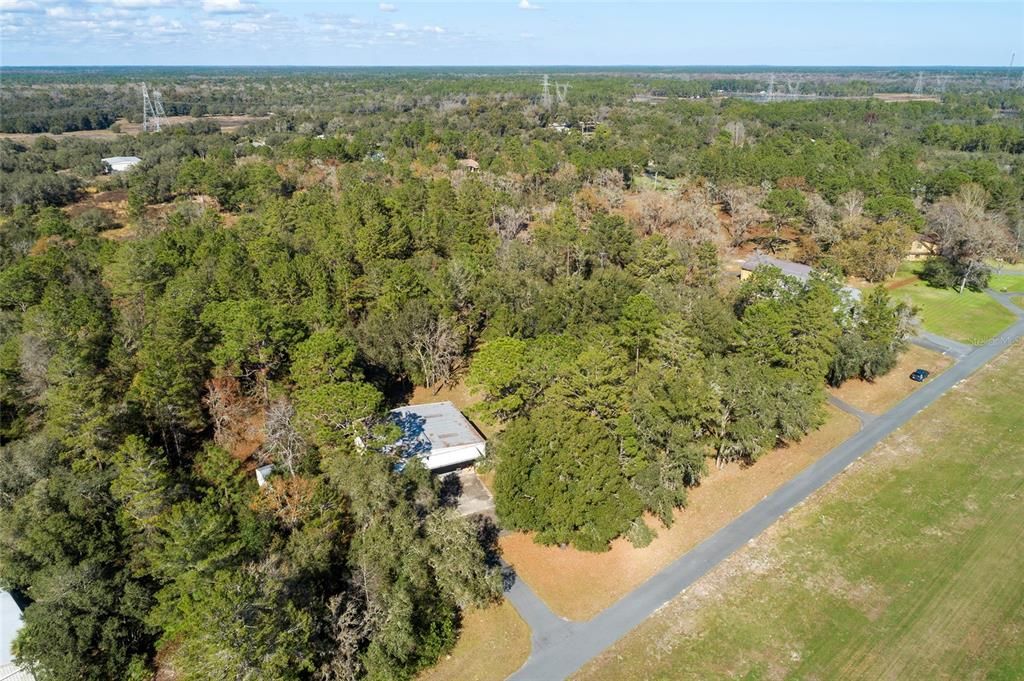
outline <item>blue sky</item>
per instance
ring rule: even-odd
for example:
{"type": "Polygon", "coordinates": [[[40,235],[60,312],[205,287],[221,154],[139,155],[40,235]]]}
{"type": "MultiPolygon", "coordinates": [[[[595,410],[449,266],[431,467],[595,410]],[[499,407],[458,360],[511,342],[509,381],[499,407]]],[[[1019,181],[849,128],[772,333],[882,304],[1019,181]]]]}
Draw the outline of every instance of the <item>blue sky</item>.
{"type": "Polygon", "coordinates": [[[1024,62],[1024,2],[686,2],[571,2],[543,0],[485,0],[443,3],[422,1],[360,2],[241,0],[0,0],[0,65],[210,64],[223,65],[601,65],[636,64],[689,65],[1007,65],[1013,51],[1024,62]]]}

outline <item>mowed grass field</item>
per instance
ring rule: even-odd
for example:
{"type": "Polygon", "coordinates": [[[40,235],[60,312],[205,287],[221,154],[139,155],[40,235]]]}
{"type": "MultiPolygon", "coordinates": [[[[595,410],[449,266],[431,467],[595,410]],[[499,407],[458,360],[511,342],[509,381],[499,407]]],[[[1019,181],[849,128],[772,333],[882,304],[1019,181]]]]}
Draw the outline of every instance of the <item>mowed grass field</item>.
{"type": "Polygon", "coordinates": [[[827,487],[679,597],[577,674],[578,679],[864,679],[1024,679],[1024,434],[1019,398],[1024,381],[1024,344],[1020,343],[927,409],[827,487]]]}
{"type": "Polygon", "coordinates": [[[991,276],[989,283],[989,287],[996,291],[1016,293],[1024,293],[1024,275],[997,274],[991,276]]]}
{"type": "Polygon", "coordinates": [[[916,307],[923,327],[928,331],[963,343],[974,344],[982,343],[996,336],[1014,321],[1014,315],[986,293],[966,290],[961,294],[955,290],[934,288],[916,277],[922,263],[904,263],[892,281],[886,284],[894,297],[916,307]]]}

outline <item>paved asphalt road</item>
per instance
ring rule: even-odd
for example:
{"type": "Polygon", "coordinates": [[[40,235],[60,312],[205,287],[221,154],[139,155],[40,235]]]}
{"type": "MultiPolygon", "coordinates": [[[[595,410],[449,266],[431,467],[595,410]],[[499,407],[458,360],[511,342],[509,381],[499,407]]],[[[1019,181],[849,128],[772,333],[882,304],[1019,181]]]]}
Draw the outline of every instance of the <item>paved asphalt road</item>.
{"type": "Polygon", "coordinates": [[[522,668],[509,678],[518,681],[557,681],[567,677],[641,623],[653,613],[774,523],[784,514],[828,483],[857,459],[950,389],[983,366],[1024,335],[1024,318],[1019,320],[993,341],[976,348],[947,370],[924,385],[890,410],[867,423],[863,429],[831,451],[720,531],[678,559],[593,619],[586,622],[570,622],[555,616],[528,586],[517,580],[506,595],[532,628],[532,654],[522,668]]]}

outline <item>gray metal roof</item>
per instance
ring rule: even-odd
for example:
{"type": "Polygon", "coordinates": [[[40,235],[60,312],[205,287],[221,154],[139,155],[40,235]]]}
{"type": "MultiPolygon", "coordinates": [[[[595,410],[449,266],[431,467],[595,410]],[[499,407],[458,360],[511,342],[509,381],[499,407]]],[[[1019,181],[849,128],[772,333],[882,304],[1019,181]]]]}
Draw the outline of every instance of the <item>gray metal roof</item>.
{"type": "Polygon", "coordinates": [[[125,163],[136,163],[141,162],[141,158],[134,156],[116,156],[112,157],[103,158],[100,160],[108,164],[125,163]]]}
{"type": "Polygon", "coordinates": [[[398,444],[406,449],[409,454],[424,455],[434,450],[485,443],[484,438],[453,403],[448,401],[434,403],[408,406],[395,409],[390,412],[392,420],[403,430],[403,436],[398,444]]]}
{"type": "Polygon", "coordinates": [[[743,262],[741,266],[744,270],[752,271],[762,265],[773,266],[779,268],[784,274],[798,278],[805,281],[809,278],[812,268],[806,265],[780,259],[767,255],[756,253],[743,262]]]}
{"type": "Polygon", "coordinates": [[[5,591],[0,591],[0,664],[6,664],[13,660],[11,648],[13,641],[22,625],[22,615],[21,610],[11,595],[5,591]]]}
{"type": "Polygon", "coordinates": [[[13,663],[0,664],[0,681],[35,681],[34,676],[29,672],[20,668],[13,663]]]}
{"type": "MultiPolygon", "coordinates": [[[[772,257],[764,254],[756,253],[742,263],[741,269],[751,271],[762,265],[778,267],[786,275],[794,277],[802,281],[808,281],[813,268],[809,266],[772,257]]],[[[855,300],[860,300],[861,291],[853,287],[845,285],[841,289],[855,300]]]]}

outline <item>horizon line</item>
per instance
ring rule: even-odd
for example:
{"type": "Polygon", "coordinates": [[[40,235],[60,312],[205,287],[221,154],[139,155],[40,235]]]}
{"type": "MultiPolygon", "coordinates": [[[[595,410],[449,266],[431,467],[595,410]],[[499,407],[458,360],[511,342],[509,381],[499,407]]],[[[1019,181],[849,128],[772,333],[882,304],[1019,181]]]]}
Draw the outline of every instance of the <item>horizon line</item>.
{"type": "Polygon", "coordinates": [[[1024,65],[962,64],[776,64],[769,63],[717,64],[622,63],[618,64],[574,64],[570,63],[532,64],[373,64],[211,64],[168,64],[0,64],[0,70],[10,68],[47,68],[51,69],[96,68],[349,68],[358,69],[391,68],[441,69],[450,68],[517,68],[530,69],[553,68],[686,68],[691,69],[732,68],[767,68],[790,69],[810,68],[819,69],[837,68],[884,69],[989,69],[1009,71],[1024,70],[1024,65]]]}

